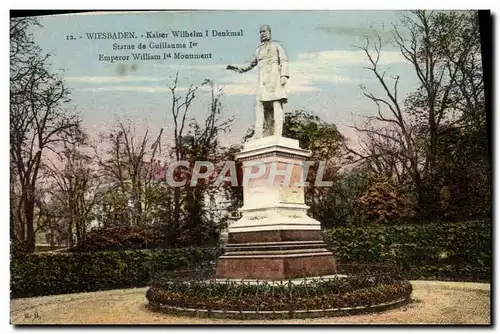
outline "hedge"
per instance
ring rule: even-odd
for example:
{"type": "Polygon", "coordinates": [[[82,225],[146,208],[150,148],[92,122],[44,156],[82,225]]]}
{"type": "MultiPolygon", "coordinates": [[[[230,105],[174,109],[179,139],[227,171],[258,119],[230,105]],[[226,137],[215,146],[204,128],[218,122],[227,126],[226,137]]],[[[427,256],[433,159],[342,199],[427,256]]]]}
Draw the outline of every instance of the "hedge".
{"type": "Polygon", "coordinates": [[[430,279],[487,281],[491,278],[492,256],[491,221],[479,221],[448,223],[436,223],[420,225],[400,225],[396,226],[372,225],[351,228],[347,227],[330,229],[325,232],[325,240],[340,263],[372,263],[395,264],[399,266],[406,272],[409,279],[430,279]]]}
{"type": "Polygon", "coordinates": [[[161,272],[199,266],[214,260],[221,252],[217,249],[173,249],[157,251],[132,251],[110,252],[80,253],[45,253],[17,254],[11,258],[11,298],[58,294],[95,291],[100,290],[146,286],[154,275],[161,272]]]}
{"type": "MultiPolygon", "coordinates": [[[[491,277],[492,256],[491,229],[491,221],[392,226],[374,225],[351,228],[343,227],[325,231],[325,240],[335,255],[338,263],[361,263],[397,265],[406,272],[406,279],[425,279],[479,281],[489,281],[491,277]]],[[[198,249],[175,249],[155,251],[117,251],[86,253],[42,253],[26,254],[14,252],[11,261],[11,294],[13,298],[66,293],[93,291],[109,289],[146,286],[156,273],[194,267],[216,259],[222,250],[215,248],[198,249]]]]}

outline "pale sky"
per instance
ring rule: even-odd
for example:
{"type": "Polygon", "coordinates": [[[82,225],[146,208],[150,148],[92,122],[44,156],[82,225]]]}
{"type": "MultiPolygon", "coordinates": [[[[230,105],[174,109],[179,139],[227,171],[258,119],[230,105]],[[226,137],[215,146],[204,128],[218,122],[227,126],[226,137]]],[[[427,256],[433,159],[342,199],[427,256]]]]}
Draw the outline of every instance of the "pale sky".
{"type": "MultiPolygon", "coordinates": [[[[272,29],[272,39],[280,42],[286,51],[290,62],[290,80],[287,88],[289,103],[285,105],[285,111],[300,109],[310,110],[326,121],[335,123],[344,135],[352,137],[354,133],[349,127],[353,122],[353,115],[367,115],[375,112],[374,105],[361,94],[360,84],[377,92],[382,92],[372,74],[363,68],[367,63],[364,53],[356,47],[364,45],[364,36],[374,36],[376,32],[384,38],[390,37],[390,24],[399,22],[402,11],[222,11],[79,14],[48,16],[39,18],[44,28],[33,28],[34,41],[45,51],[52,54],[51,62],[53,70],[63,70],[62,74],[68,86],[73,89],[72,103],[81,113],[84,127],[92,134],[107,130],[116,115],[128,117],[140,127],[148,126],[155,134],[163,127],[168,134],[172,123],[170,112],[171,97],[168,87],[178,70],[182,88],[199,83],[208,78],[224,89],[224,116],[236,116],[231,133],[221,139],[226,143],[236,143],[254,122],[255,92],[258,72],[256,68],[243,75],[225,69],[227,64],[242,64],[249,61],[253,51],[259,43],[259,26],[269,24],[272,29]],[[145,50],[151,54],[179,51],[183,52],[212,53],[212,59],[186,60],[125,61],[113,63],[98,61],[98,55],[125,55],[142,51],[113,50],[112,43],[127,44],[148,43],[152,41],[174,43],[194,41],[199,45],[192,49],[145,50]],[[171,32],[171,30],[203,31],[220,30],[243,30],[243,37],[225,37],[148,39],[144,37],[148,31],[171,32]],[[139,38],[126,40],[89,40],[85,33],[133,31],[139,38]],[[77,40],[67,40],[67,35],[74,35],[77,40]]],[[[399,96],[404,97],[405,93],[416,86],[416,79],[410,66],[393,46],[386,44],[380,59],[381,66],[401,76],[399,96]]],[[[208,91],[200,91],[191,111],[192,117],[203,118],[209,101],[208,91]]]]}

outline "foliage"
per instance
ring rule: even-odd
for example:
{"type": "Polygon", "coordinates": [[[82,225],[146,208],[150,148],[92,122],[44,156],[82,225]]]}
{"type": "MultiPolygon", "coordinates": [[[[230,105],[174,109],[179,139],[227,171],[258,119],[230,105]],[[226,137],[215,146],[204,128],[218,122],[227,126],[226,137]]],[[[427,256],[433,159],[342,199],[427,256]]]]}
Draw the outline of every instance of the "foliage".
{"type": "Polygon", "coordinates": [[[466,264],[452,265],[428,265],[416,266],[409,268],[407,275],[408,279],[419,280],[450,281],[479,282],[491,283],[492,271],[492,267],[479,267],[466,264]]]}
{"type": "Polygon", "coordinates": [[[170,306],[199,309],[235,311],[281,311],[331,309],[353,307],[365,307],[407,298],[411,295],[412,287],[408,282],[387,275],[383,276],[369,275],[363,276],[357,276],[339,277],[331,279],[297,282],[258,282],[254,284],[245,284],[241,282],[189,281],[168,281],[154,280],[146,298],[154,305],[170,306]]]}
{"type": "Polygon", "coordinates": [[[27,252],[27,246],[25,242],[15,240],[10,242],[10,254],[11,258],[14,258],[20,254],[26,254],[27,252]]]}
{"type": "Polygon", "coordinates": [[[331,202],[334,205],[325,206],[325,210],[317,211],[316,217],[322,224],[323,228],[331,228],[343,226],[362,225],[366,225],[367,217],[363,209],[359,200],[370,186],[376,181],[376,176],[365,166],[359,166],[357,167],[340,173],[338,177],[338,182],[331,193],[333,198],[331,202]]]}
{"type": "Polygon", "coordinates": [[[88,234],[85,241],[75,246],[71,251],[78,252],[88,252],[108,250],[123,250],[146,249],[158,248],[163,242],[162,235],[152,226],[144,226],[140,227],[121,225],[108,225],[108,226],[92,229],[88,234]]]}
{"type": "Polygon", "coordinates": [[[402,194],[398,192],[394,186],[388,182],[380,182],[372,185],[359,200],[360,203],[366,212],[368,217],[375,220],[378,223],[382,223],[390,221],[394,221],[406,215],[407,213],[407,204],[402,194]]]}
{"type": "Polygon", "coordinates": [[[424,220],[440,218],[447,219],[468,219],[491,215],[491,173],[488,145],[481,47],[477,11],[437,11],[417,10],[403,15],[401,26],[394,25],[394,42],[400,53],[408,62],[417,78],[418,87],[402,98],[398,91],[400,80],[406,79],[384,68],[381,37],[374,41],[367,39],[366,45],[361,48],[365,53],[369,62],[368,70],[372,72],[385,94],[376,95],[363,86],[363,94],[374,103],[375,111],[366,118],[366,125],[353,127],[363,135],[359,149],[348,149],[356,157],[355,162],[363,161],[376,173],[404,188],[413,200],[417,216],[424,220]]]}
{"type": "Polygon", "coordinates": [[[488,137],[485,129],[474,131],[466,131],[462,128],[456,127],[450,127],[442,130],[443,135],[440,139],[438,145],[438,163],[437,168],[439,176],[439,181],[435,186],[439,191],[439,213],[442,218],[451,220],[466,219],[473,219],[479,217],[491,217],[492,204],[491,193],[491,169],[488,154],[488,137]]]}
{"type": "Polygon", "coordinates": [[[398,265],[407,272],[411,279],[431,277],[447,277],[455,279],[487,279],[492,268],[491,221],[472,221],[474,222],[437,223],[418,225],[369,225],[361,227],[345,227],[332,229],[325,231],[325,240],[340,263],[389,263],[398,265]]]}
{"type": "Polygon", "coordinates": [[[169,270],[177,270],[191,266],[193,267],[214,260],[218,254],[218,249],[191,248],[193,249],[173,249],[154,251],[116,251],[85,253],[32,253],[18,254],[11,259],[11,294],[13,298],[55,294],[71,293],[144,286],[148,285],[151,278],[157,273],[169,270]]]}
{"type": "Polygon", "coordinates": [[[316,115],[309,111],[300,109],[285,113],[283,136],[288,138],[297,139],[301,148],[313,151],[316,155],[325,157],[328,156],[333,157],[336,151],[341,149],[342,136],[334,124],[324,122],[316,115]]]}
{"type": "MultiPolygon", "coordinates": [[[[407,279],[431,279],[450,280],[487,281],[491,278],[492,256],[491,221],[476,221],[474,222],[438,223],[419,225],[370,225],[362,227],[345,227],[332,229],[325,231],[325,240],[340,263],[365,263],[387,265],[398,265],[407,279]]],[[[197,266],[216,259],[220,253],[220,249],[174,249],[154,251],[108,251],[89,253],[26,253],[23,248],[13,244],[11,252],[11,289],[14,297],[23,297],[39,295],[89,291],[147,285],[150,278],[165,271],[197,266]]],[[[392,272],[390,277],[397,278],[392,272]]]]}
{"type": "Polygon", "coordinates": [[[310,169],[307,178],[309,185],[305,190],[305,200],[310,209],[311,216],[325,223],[325,227],[330,227],[334,224],[326,221],[327,219],[332,218],[335,214],[336,202],[338,197],[337,193],[339,187],[338,172],[341,167],[343,159],[343,146],[344,138],[337,128],[335,124],[326,122],[310,111],[299,109],[285,115],[283,131],[283,136],[298,140],[301,148],[310,150],[312,154],[309,160],[317,162],[325,163],[324,167],[322,180],[333,182],[333,186],[323,187],[318,187],[314,185],[318,174],[319,166],[317,164],[310,169]]]}
{"type": "Polygon", "coordinates": [[[309,111],[300,109],[285,114],[283,133],[284,137],[295,139],[299,141],[299,146],[304,149],[309,149],[312,153],[311,160],[327,162],[327,167],[331,168],[335,173],[339,163],[342,159],[344,138],[338,130],[336,125],[332,123],[328,123],[322,120],[316,115],[309,111]]]}

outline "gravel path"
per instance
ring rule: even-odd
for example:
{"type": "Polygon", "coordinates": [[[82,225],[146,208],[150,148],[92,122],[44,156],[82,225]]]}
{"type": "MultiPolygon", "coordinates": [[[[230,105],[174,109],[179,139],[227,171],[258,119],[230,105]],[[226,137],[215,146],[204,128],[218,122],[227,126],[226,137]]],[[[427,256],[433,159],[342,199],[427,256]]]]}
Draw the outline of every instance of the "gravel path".
{"type": "Polygon", "coordinates": [[[252,323],[265,324],[405,324],[490,324],[490,285],[477,283],[443,282],[427,281],[411,281],[414,290],[412,296],[413,302],[405,307],[379,313],[339,317],[313,319],[269,320],[231,320],[176,317],[150,311],[146,309],[147,301],[145,297],[146,288],[108,291],[17,299],[11,300],[10,320],[12,324],[198,324],[248,324],[252,323]]]}

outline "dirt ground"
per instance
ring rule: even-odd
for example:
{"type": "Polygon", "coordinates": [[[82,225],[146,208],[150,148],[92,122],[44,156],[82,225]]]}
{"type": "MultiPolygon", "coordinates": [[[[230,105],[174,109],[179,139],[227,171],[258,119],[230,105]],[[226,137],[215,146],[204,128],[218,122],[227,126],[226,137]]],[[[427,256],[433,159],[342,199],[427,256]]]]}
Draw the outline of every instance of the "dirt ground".
{"type": "Polygon", "coordinates": [[[147,288],[108,291],[17,299],[11,300],[10,320],[13,325],[24,324],[218,324],[378,324],[490,324],[490,285],[477,283],[442,282],[426,281],[412,281],[413,288],[412,303],[401,308],[378,313],[339,317],[308,319],[270,320],[230,320],[181,317],[167,315],[150,311],[146,308],[147,302],[145,295],[147,288]]]}

